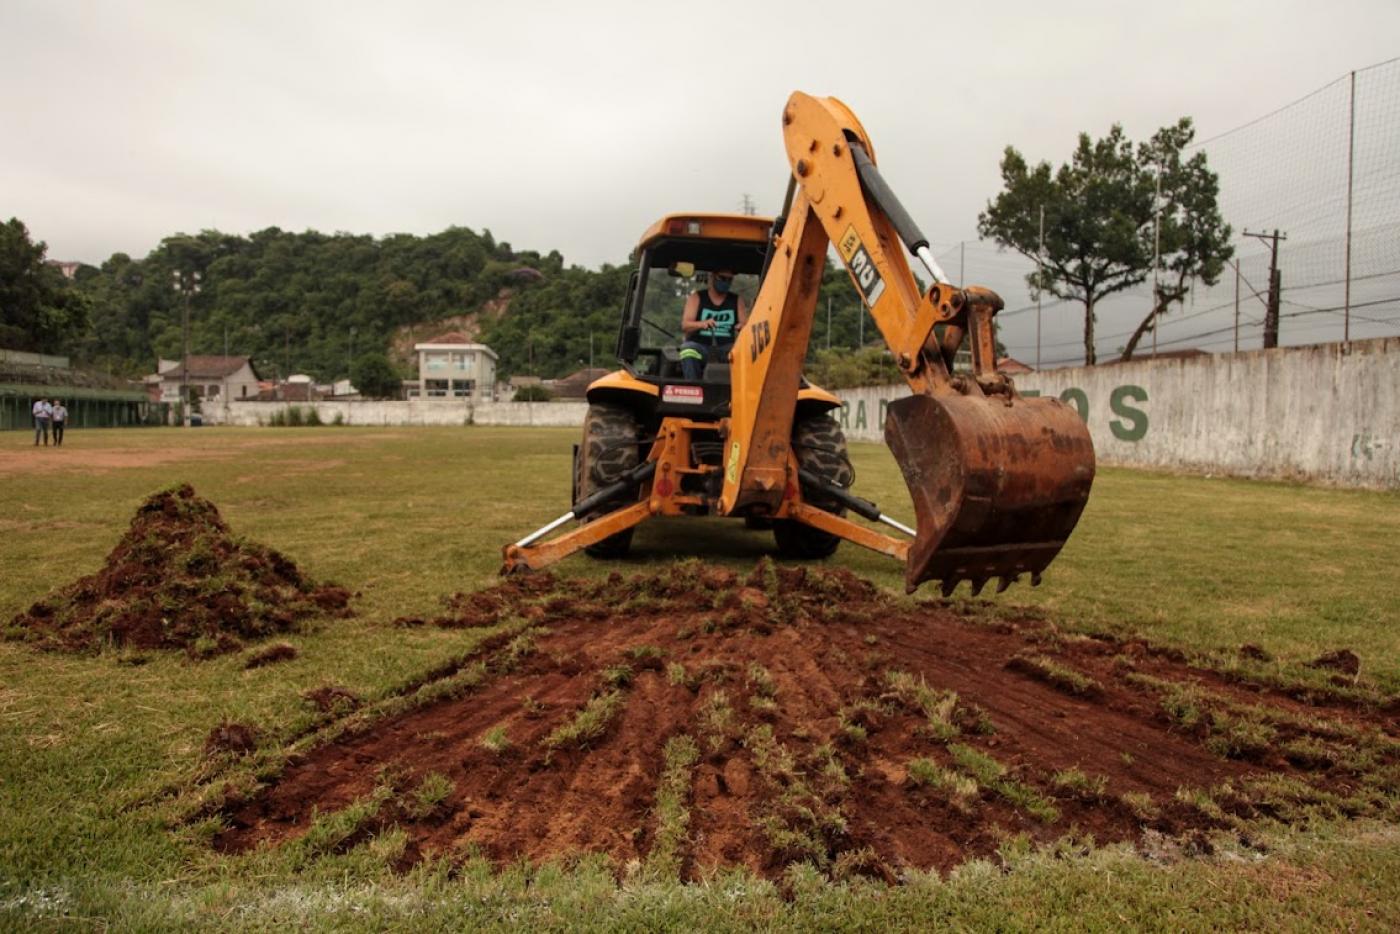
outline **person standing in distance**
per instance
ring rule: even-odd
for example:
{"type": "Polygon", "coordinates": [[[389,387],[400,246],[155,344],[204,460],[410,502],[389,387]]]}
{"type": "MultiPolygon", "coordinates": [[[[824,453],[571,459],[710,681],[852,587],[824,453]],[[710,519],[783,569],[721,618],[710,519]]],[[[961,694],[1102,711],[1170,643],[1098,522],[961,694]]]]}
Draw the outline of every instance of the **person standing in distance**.
{"type": "Polygon", "coordinates": [[[41,437],[44,445],[49,446],[50,423],[53,412],[52,406],[46,399],[40,398],[33,404],[32,411],[35,424],[35,446],[39,446],[41,437]]]}
{"type": "Polygon", "coordinates": [[[743,297],[731,289],[735,276],[733,269],[722,267],[711,274],[707,287],[688,296],[683,312],[682,327],[684,338],[680,351],[680,360],[684,378],[688,380],[700,380],[707,362],[720,362],[725,360],[748,316],[749,310],[743,297]]]}
{"type": "Polygon", "coordinates": [[[68,412],[61,400],[55,400],[52,409],[52,427],[54,446],[62,446],[68,412]]]}

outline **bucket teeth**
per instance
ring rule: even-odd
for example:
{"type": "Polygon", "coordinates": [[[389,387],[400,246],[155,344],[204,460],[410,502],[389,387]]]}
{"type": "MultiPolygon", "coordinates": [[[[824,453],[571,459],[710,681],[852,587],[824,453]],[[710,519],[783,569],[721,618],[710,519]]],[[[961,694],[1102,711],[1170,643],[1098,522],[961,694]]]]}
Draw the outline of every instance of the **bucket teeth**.
{"type": "Polygon", "coordinates": [[[974,597],[978,596],[986,584],[987,582],[987,578],[972,578],[972,596],[974,597]]]}
{"type": "Polygon", "coordinates": [[[998,583],[996,593],[1000,594],[1004,592],[1014,583],[1019,580],[1020,574],[1014,575],[1003,575],[998,579],[998,583]]]}
{"type": "Polygon", "coordinates": [[[1041,584],[1042,576],[1040,572],[1033,572],[1031,576],[1031,583],[1032,587],[1037,587],[1041,584]]]}
{"type": "Polygon", "coordinates": [[[959,578],[945,578],[941,583],[941,593],[944,598],[950,597],[960,582],[959,578]]]}

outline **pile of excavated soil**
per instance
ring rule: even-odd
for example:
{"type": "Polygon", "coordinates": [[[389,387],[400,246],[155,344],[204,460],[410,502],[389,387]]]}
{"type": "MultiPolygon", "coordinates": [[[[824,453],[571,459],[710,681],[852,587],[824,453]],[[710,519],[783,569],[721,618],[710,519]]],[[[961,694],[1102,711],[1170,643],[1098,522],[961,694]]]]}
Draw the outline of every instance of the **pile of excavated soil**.
{"type": "Polygon", "coordinates": [[[184,649],[200,657],[238,649],[243,639],[255,639],[296,629],[304,619],[328,615],[349,616],[349,593],[342,587],[316,584],[305,577],[289,558],[266,546],[233,537],[215,506],[185,485],[151,495],[139,507],[127,531],[96,574],[80,578],[12,619],[4,635],[60,651],[91,652],[106,646],[140,649],[184,649]]]}
{"type": "Polygon", "coordinates": [[[1131,640],[1065,634],[1038,618],[969,620],[943,602],[901,603],[846,571],[758,567],[749,577],[685,561],[659,574],[594,581],[528,577],[448,602],[462,614],[435,620],[436,625],[499,626],[474,655],[417,685],[418,705],[357,727],[290,759],[278,777],[247,798],[225,802],[216,848],[231,853],[300,840],[317,820],[316,846],[340,853],[395,825],[407,835],[402,865],[429,857],[546,861],[589,851],[689,880],[721,867],[742,866],[775,879],[793,862],[809,863],[839,879],[858,874],[896,881],[908,869],[944,871],[1023,836],[1033,842],[1076,840],[1074,847],[1128,840],[1159,853],[1166,838],[1184,852],[1208,850],[1215,832],[1242,834],[1257,817],[1296,822],[1317,814],[1394,815],[1400,775],[1400,717],[1326,686],[1308,696],[1233,672],[1194,667],[1179,653],[1131,640]]]}

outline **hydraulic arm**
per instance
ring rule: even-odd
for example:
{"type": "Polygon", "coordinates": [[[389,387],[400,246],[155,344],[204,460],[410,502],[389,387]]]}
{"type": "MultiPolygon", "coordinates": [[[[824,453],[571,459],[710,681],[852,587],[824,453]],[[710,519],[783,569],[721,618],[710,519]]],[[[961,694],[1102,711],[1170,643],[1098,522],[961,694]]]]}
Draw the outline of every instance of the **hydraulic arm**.
{"type": "Polygon", "coordinates": [[[947,589],[968,578],[978,590],[989,578],[1000,577],[1002,589],[1023,572],[1037,580],[1071,532],[1088,497],[1094,471],[1092,442],[1077,414],[1056,399],[1023,398],[996,368],[992,317],[1003,307],[999,297],[987,289],[952,287],[934,260],[925,238],[879,174],[870,143],[856,117],[840,101],[794,93],[783,111],[784,138],[795,185],[749,325],[736,344],[732,369],[734,393],[721,512],[780,510],[787,489],[788,441],[798,377],[816,307],[817,289],[829,242],[834,244],[908,383],[912,395],[890,405],[884,434],[909,486],[917,517],[917,536],[907,556],[906,583],[911,590],[924,580],[941,579],[947,589]],[[953,357],[966,336],[971,344],[972,373],[965,376],[951,373],[953,357]],[[924,263],[933,284],[921,291],[906,261],[901,244],[924,263]]]}

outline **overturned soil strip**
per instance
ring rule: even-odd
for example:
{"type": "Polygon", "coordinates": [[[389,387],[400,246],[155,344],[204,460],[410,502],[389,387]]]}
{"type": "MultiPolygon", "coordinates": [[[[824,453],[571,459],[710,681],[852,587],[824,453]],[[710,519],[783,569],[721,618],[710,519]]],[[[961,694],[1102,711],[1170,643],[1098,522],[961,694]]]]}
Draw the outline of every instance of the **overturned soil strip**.
{"type": "Polygon", "coordinates": [[[970,858],[991,855],[1010,838],[1139,841],[1150,831],[1204,842],[1201,831],[1242,827],[1257,816],[1296,822],[1316,813],[1393,814],[1400,769],[1394,715],[1357,705],[1318,712],[1221,680],[1208,684],[1184,662],[1142,643],[1064,636],[1041,621],[979,624],[957,617],[948,606],[899,604],[846,571],[775,568],[763,561],[748,578],[687,561],[662,574],[596,582],[535,577],[456,602],[463,615],[440,624],[485,625],[511,619],[517,634],[484,648],[457,693],[300,755],[251,799],[227,802],[216,848],[232,854],[264,844],[348,847],[394,825],[406,831],[404,866],[427,856],[541,861],[591,851],[692,879],[718,867],[742,866],[774,878],[791,862],[807,862],[838,878],[862,874],[895,881],[906,868],[947,870],[970,858]],[[313,822],[361,815],[333,833],[306,834],[313,822]]]}
{"type": "Polygon", "coordinates": [[[94,652],[106,646],[133,649],[183,649],[201,658],[238,649],[242,641],[294,630],[306,619],[321,616],[347,616],[350,594],[344,588],[312,582],[289,558],[273,549],[233,536],[213,503],[197,495],[188,484],[152,495],[140,505],[127,531],[96,574],[80,578],[13,618],[4,631],[5,638],[29,642],[42,648],[73,652],[94,652]]]}

